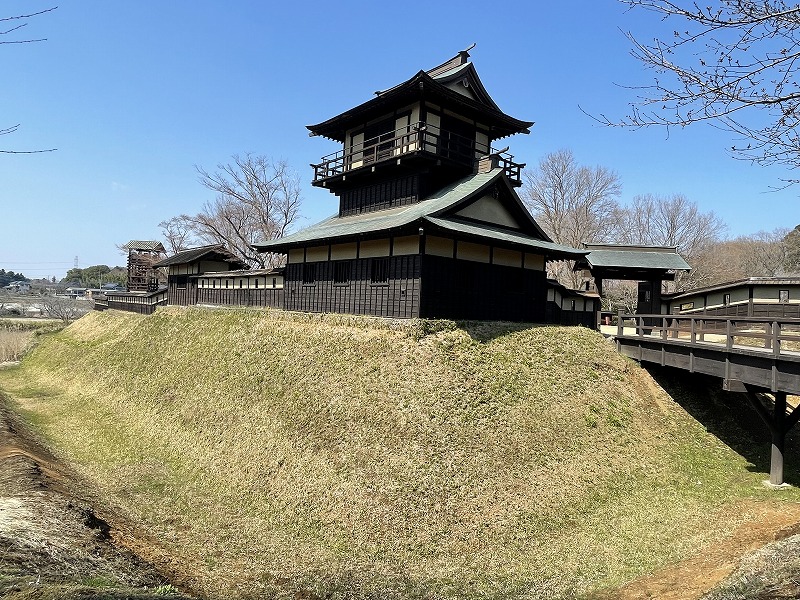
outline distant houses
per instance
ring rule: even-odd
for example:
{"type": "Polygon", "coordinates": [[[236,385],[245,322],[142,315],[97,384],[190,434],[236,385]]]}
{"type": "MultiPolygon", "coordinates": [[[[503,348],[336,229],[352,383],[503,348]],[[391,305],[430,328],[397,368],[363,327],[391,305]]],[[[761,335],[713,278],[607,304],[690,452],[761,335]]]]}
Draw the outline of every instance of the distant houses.
{"type": "Polygon", "coordinates": [[[1,288],[11,293],[20,294],[28,294],[31,290],[31,284],[26,281],[13,281],[13,282],[1,288]]]}

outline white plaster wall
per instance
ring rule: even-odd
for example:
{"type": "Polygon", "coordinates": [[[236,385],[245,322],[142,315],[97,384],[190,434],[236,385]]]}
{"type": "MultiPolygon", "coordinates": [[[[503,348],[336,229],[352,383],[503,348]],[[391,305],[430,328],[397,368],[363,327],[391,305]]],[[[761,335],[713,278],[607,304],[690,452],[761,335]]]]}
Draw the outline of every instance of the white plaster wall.
{"type": "Polygon", "coordinates": [[[359,257],[361,258],[384,257],[389,255],[390,246],[389,239],[382,239],[378,240],[361,241],[359,248],[359,257]]]}
{"type": "Polygon", "coordinates": [[[492,261],[494,264],[514,267],[522,267],[522,252],[494,247],[492,261]]]}
{"type": "Polygon", "coordinates": [[[444,238],[436,236],[426,236],[425,249],[426,254],[451,258],[453,257],[454,249],[454,243],[452,239],[444,238]]]}
{"type": "Polygon", "coordinates": [[[459,242],[457,246],[457,258],[459,259],[485,263],[490,263],[490,246],[468,242],[459,242]]]}
{"type": "Polygon", "coordinates": [[[419,254],[419,238],[418,234],[413,236],[403,236],[394,238],[393,243],[393,255],[402,255],[419,254]]]}

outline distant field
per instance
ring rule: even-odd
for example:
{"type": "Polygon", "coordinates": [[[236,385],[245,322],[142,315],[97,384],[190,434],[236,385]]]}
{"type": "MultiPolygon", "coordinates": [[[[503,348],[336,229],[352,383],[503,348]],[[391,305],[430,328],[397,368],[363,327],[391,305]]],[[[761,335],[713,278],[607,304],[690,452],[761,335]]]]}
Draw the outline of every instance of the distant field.
{"type": "Polygon", "coordinates": [[[45,319],[12,318],[0,318],[0,364],[8,362],[18,361],[30,347],[38,333],[52,332],[64,327],[60,321],[45,319]]]}
{"type": "MultiPolygon", "coordinates": [[[[697,551],[704,544],[727,534],[744,518],[741,500],[776,498],[762,486],[768,445],[757,424],[743,428],[729,399],[660,379],[675,399],[634,363],[617,354],[600,335],[582,328],[458,325],[447,322],[395,322],[344,316],[311,316],[247,310],[162,309],[150,317],[114,312],[92,313],[40,343],[19,367],[0,371],[0,386],[12,396],[14,405],[114,508],[138,523],[180,561],[211,597],[302,597],[306,593],[352,598],[573,598],[619,584],[697,551]]],[[[796,489],[780,496],[789,502],[800,499],[796,489]]]]}

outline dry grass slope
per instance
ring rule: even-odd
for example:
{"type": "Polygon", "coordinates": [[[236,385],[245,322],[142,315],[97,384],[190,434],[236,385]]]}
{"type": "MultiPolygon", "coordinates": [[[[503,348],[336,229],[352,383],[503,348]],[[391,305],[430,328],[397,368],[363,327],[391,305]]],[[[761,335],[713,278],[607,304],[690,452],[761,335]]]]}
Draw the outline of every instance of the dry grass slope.
{"type": "Polygon", "coordinates": [[[729,532],[744,516],[729,508],[741,498],[761,496],[763,474],[747,471],[747,461],[710,434],[633,363],[618,355],[600,335],[581,328],[493,326],[422,322],[397,323],[357,317],[311,316],[240,310],[167,309],[148,317],[114,312],[92,313],[39,345],[18,368],[0,371],[0,385],[13,397],[15,405],[84,476],[93,481],[117,510],[140,523],[193,571],[208,594],[217,597],[294,597],[295,593],[348,598],[570,598],[625,581],[696,550],[711,538],[729,532]]]}

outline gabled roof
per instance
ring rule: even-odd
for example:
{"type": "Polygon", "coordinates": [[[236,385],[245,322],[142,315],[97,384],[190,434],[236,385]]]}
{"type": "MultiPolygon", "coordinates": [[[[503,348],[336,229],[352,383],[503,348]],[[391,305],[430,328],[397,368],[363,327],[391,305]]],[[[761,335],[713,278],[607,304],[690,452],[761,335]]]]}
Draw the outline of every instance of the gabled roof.
{"type": "Polygon", "coordinates": [[[258,252],[273,251],[282,252],[316,243],[321,244],[347,241],[355,237],[374,237],[403,231],[416,233],[417,228],[427,226],[490,242],[499,242],[524,249],[542,251],[549,255],[576,258],[586,255],[586,250],[579,250],[553,243],[524,208],[501,168],[484,173],[473,174],[445,188],[436,194],[415,204],[384,210],[343,217],[334,216],[306,229],[279,239],[267,241],[253,246],[258,252]],[[494,188],[495,184],[504,186],[510,195],[506,197],[516,204],[517,213],[520,218],[520,229],[514,230],[459,217],[454,213],[494,188]]]}
{"type": "Polygon", "coordinates": [[[376,97],[321,123],[307,126],[312,135],[320,135],[344,143],[346,131],[360,123],[382,116],[388,111],[399,106],[424,99],[431,100],[452,107],[457,106],[463,115],[477,120],[490,128],[490,136],[492,140],[519,133],[529,133],[533,122],[519,120],[502,112],[486,91],[472,63],[467,61],[469,55],[465,50],[452,59],[428,71],[419,71],[408,80],[386,90],[376,92],[376,97]],[[457,80],[462,81],[472,92],[474,99],[452,89],[447,85],[457,80]]]}
{"type": "Polygon", "coordinates": [[[164,247],[159,241],[148,241],[132,240],[120,247],[121,249],[131,251],[129,250],[150,251],[162,253],[167,253],[164,247]]]}
{"type": "Polygon", "coordinates": [[[591,269],[650,271],[689,271],[691,266],[677,253],[677,249],[673,247],[645,246],[617,245],[607,244],[583,244],[589,252],[586,258],[586,266],[591,269]]]}
{"type": "Polygon", "coordinates": [[[240,269],[246,269],[250,267],[228,250],[221,244],[216,245],[211,245],[185,250],[154,264],[153,267],[162,267],[179,264],[184,264],[194,262],[201,260],[228,262],[233,268],[240,269]]]}

